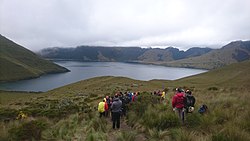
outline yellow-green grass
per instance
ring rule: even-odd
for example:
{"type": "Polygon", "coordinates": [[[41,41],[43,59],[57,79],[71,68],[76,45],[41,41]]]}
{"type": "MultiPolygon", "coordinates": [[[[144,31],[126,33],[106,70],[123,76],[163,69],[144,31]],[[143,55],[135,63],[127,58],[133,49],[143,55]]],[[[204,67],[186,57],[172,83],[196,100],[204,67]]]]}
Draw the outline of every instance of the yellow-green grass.
{"type": "Polygon", "coordinates": [[[13,107],[18,107],[20,106],[15,106],[15,104],[18,105],[18,102],[20,104],[31,100],[33,98],[41,96],[39,97],[41,97],[45,94],[41,93],[27,92],[12,92],[4,91],[0,91],[0,107],[7,107],[5,106],[10,107],[10,106],[13,107]]]}
{"type": "MultiPolygon", "coordinates": [[[[13,92],[1,92],[0,94],[2,107],[6,107],[18,109],[32,105],[36,106],[45,103],[53,107],[53,102],[57,101],[62,103],[66,100],[71,101],[77,105],[83,102],[87,104],[92,110],[87,113],[81,111],[65,115],[57,114],[63,117],[56,118],[49,116],[34,116],[28,115],[29,118],[22,121],[11,121],[7,123],[1,121],[1,125],[5,128],[0,133],[1,139],[9,139],[9,135],[16,133],[10,128],[15,128],[15,131],[20,131],[19,129],[25,128],[24,123],[33,120],[38,120],[46,123],[47,128],[42,131],[41,139],[50,140],[126,140],[126,138],[130,140],[195,140],[205,141],[228,140],[238,140],[242,141],[250,139],[250,123],[248,119],[250,115],[250,103],[248,102],[250,97],[249,80],[250,61],[232,65],[205,73],[173,81],[158,80],[142,81],[121,77],[116,77],[108,76],[95,78],[82,81],[59,88],[43,93],[37,94],[13,92]],[[113,95],[118,91],[129,91],[133,92],[140,91],[142,94],[142,101],[136,104],[133,104],[127,118],[122,120],[123,124],[127,123],[130,128],[124,129],[120,132],[112,130],[110,120],[98,119],[98,113],[96,109],[98,103],[105,95],[113,95]],[[187,116],[185,125],[181,125],[176,122],[175,114],[172,111],[170,100],[174,93],[172,90],[176,87],[184,87],[192,89],[197,101],[194,113],[187,116]],[[150,92],[157,90],[161,90],[168,87],[167,98],[168,96],[168,104],[162,103],[151,103],[150,96],[150,92]],[[206,104],[209,109],[208,113],[204,115],[200,115],[197,111],[201,104],[206,104]],[[109,137],[110,134],[114,137],[109,137]]],[[[49,110],[48,106],[40,110],[49,110]]],[[[40,127],[35,126],[34,129],[40,129],[40,127]]]]}

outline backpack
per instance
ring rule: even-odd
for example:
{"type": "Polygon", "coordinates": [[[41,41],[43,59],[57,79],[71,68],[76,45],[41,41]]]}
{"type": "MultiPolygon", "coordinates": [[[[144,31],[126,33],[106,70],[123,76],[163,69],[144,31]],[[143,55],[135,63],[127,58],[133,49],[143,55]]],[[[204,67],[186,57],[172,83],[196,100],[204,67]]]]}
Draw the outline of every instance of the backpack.
{"type": "Polygon", "coordinates": [[[186,95],[186,98],[185,107],[189,108],[187,107],[194,107],[195,101],[195,99],[193,95],[186,95]]]}
{"type": "Polygon", "coordinates": [[[204,114],[208,109],[208,107],[204,104],[199,108],[198,112],[201,114],[204,114]]]}

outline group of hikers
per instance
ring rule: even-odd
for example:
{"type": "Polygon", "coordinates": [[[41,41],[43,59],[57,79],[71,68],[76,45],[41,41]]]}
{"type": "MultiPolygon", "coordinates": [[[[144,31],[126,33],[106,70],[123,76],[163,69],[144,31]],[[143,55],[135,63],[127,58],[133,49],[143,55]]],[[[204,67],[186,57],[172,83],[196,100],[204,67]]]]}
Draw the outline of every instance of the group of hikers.
{"type": "Polygon", "coordinates": [[[172,103],[173,111],[176,113],[183,123],[184,123],[184,120],[185,114],[190,113],[192,113],[194,110],[195,101],[195,97],[193,96],[191,91],[190,90],[186,90],[186,91],[182,89],[178,88],[176,88],[176,92],[172,99],[172,103]]]}
{"type": "Polygon", "coordinates": [[[129,93],[125,92],[124,94],[121,92],[119,92],[114,95],[115,96],[109,97],[111,96],[106,96],[98,105],[98,110],[100,118],[103,117],[110,117],[111,114],[111,119],[113,122],[113,129],[119,129],[120,127],[120,117],[122,116],[126,116],[127,111],[128,107],[128,104],[132,101],[136,101],[139,94],[140,94],[139,92],[133,93],[129,93]]]}
{"type": "MultiPolygon", "coordinates": [[[[100,119],[102,117],[110,117],[111,115],[111,119],[113,123],[113,129],[119,129],[120,127],[120,117],[125,116],[127,112],[129,102],[135,102],[140,94],[139,92],[132,93],[130,92],[125,92],[124,94],[121,92],[117,92],[114,96],[110,97],[111,96],[106,96],[98,105],[98,111],[100,115],[100,119]]],[[[174,111],[181,121],[183,124],[185,119],[185,115],[188,113],[192,113],[194,110],[194,108],[196,100],[194,96],[192,94],[191,90],[188,89],[186,90],[180,88],[176,88],[174,96],[173,96],[171,101],[171,105],[174,111]]],[[[170,102],[170,100],[166,98],[166,92],[164,91],[157,91],[159,92],[154,91],[154,93],[150,93],[153,95],[160,96],[160,100],[161,104],[164,101],[170,102]]],[[[201,115],[207,111],[207,107],[206,105],[202,105],[198,111],[201,115]]]]}

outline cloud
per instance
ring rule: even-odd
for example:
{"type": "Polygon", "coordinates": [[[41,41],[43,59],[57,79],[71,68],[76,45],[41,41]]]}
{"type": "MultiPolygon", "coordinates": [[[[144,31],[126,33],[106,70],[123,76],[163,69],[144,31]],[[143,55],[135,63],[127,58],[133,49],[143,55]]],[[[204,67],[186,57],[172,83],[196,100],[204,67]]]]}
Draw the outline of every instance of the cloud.
{"type": "Polygon", "coordinates": [[[192,0],[188,1],[184,0],[107,0],[45,0],[41,1],[27,0],[23,1],[17,0],[0,0],[0,33],[5,36],[32,50],[40,50],[38,49],[54,46],[71,46],[84,45],[133,46],[175,46],[181,49],[186,49],[193,46],[201,46],[220,47],[226,43],[235,40],[249,40],[250,36],[250,9],[248,8],[250,1],[246,0],[223,0],[219,1],[213,0],[192,0]]]}

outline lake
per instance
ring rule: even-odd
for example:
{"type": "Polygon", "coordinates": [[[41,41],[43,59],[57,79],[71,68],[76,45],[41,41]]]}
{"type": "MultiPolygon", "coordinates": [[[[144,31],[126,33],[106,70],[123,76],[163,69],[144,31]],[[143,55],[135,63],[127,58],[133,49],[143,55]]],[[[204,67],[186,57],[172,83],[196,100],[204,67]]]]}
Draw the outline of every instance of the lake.
{"type": "Polygon", "coordinates": [[[54,62],[69,69],[71,72],[55,74],[44,75],[38,78],[7,83],[0,83],[0,90],[27,91],[36,91],[34,92],[43,91],[47,91],[59,87],[72,83],[82,80],[100,76],[121,76],[139,80],[150,80],[154,79],[173,80],[193,75],[205,72],[208,70],[181,68],[168,67],[155,65],[149,65],[133,63],[108,62],[88,62],[66,61],[58,61],[54,62]]]}

